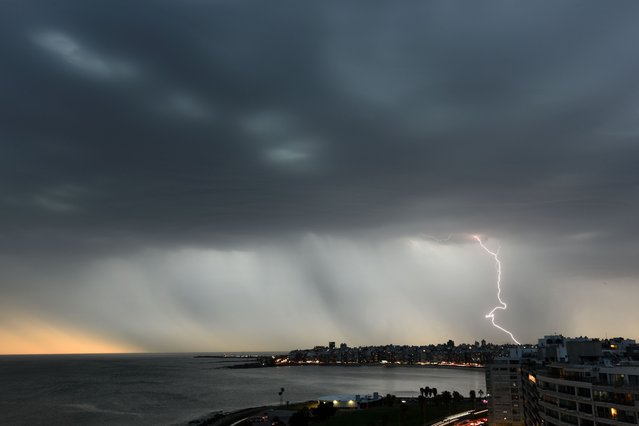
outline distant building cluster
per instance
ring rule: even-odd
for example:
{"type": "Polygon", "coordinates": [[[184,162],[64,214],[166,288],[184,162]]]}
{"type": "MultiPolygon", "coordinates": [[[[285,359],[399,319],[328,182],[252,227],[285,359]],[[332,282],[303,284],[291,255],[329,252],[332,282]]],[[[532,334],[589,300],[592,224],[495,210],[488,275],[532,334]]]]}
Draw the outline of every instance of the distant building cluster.
{"type": "Polygon", "coordinates": [[[311,349],[301,349],[290,351],[287,357],[282,357],[277,360],[278,364],[388,364],[400,364],[411,365],[430,364],[474,367],[480,367],[500,356],[507,354],[514,345],[495,345],[484,341],[457,345],[451,339],[449,342],[436,345],[419,346],[397,345],[349,347],[345,342],[336,347],[335,342],[329,342],[328,346],[317,346],[311,349]]]}
{"type": "Polygon", "coordinates": [[[536,346],[513,348],[508,356],[495,358],[486,368],[486,382],[489,398],[489,424],[499,426],[505,425],[548,426],[618,426],[639,424],[639,346],[633,339],[615,338],[611,339],[569,338],[559,335],[551,335],[540,338],[536,346]]]}

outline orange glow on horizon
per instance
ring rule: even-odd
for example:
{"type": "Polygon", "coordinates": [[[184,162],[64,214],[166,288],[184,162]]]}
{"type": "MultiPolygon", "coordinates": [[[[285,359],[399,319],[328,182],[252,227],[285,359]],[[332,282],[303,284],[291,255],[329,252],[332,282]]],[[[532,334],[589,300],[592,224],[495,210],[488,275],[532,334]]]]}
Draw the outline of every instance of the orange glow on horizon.
{"type": "Polygon", "coordinates": [[[100,353],[116,353],[139,352],[138,348],[98,336],[92,336],[84,332],[68,328],[58,327],[38,321],[31,320],[12,327],[0,324],[0,355],[37,354],[77,354],[100,353]]]}

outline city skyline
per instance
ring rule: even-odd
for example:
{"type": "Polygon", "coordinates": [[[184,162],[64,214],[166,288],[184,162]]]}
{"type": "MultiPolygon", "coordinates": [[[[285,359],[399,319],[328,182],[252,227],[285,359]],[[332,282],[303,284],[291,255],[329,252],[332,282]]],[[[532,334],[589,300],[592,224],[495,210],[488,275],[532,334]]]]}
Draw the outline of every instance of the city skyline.
{"type": "Polygon", "coordinates": [[[638,3],[621,1],[614,8],[574,1],[542,4],[513,4],[491,1],[478,5],[415,3],[402,7],[383,5],[208,2],[116,2],[87,4],[74,0],[55,2],[6,0],[0,6],[1,91],[0,220],[0,353],[272,351],[336,340],[359,346],[390,342],[420,345],[444,340],[510,342],[486,314],[524,343],[550,333],[638,339],[639,262],[639,112],[638,3]],[[502,264],[501,296],[509,309],[498,310],[495,263],[473,236],[498,253],[502,264]]]}

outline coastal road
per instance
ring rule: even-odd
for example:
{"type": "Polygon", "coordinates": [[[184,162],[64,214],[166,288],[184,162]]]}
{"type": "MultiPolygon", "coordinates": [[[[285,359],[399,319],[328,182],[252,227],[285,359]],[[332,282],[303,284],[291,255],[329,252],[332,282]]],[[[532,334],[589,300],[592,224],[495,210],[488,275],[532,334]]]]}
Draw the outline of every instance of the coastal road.
{"type": "Polygon", "coordinates": [[[457,413],[440,420],[433,423],[428,423],[427,426],[447,426],[455,424],[455,423],[465,419],[465,418],[470,416],[471,414],[478,415],[486,414],[488,410],[475,411],[471,410],[468,411],[457,413]]]}

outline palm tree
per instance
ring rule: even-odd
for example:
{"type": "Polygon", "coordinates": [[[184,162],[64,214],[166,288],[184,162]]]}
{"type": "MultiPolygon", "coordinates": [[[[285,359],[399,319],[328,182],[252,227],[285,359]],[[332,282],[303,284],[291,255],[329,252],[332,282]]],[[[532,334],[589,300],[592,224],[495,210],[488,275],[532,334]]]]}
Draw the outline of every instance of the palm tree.
{"type": "Polygon", "coordinates": [[[427,386],[424,389],[424,395],[425,397],[429,397],[431,392],[431,388],[427,386]]]}
{"type": "Polygon", "coordinates": [[[433,398],[437,397],[438,392],[437,388],[431,388],[431,391],[433,398]]]}
{"type": "Polygon", "coordinates": [[[283,394],[285,390],[283,386],[278,394],[280,398],[280,406],[284,405],[283,404],[283,394]]]}
{"type": "Polygon", "coordinates": [[[482,398],[484,394],[484,392],[481,388],[478,392],[480,398],[482,398]]]}

